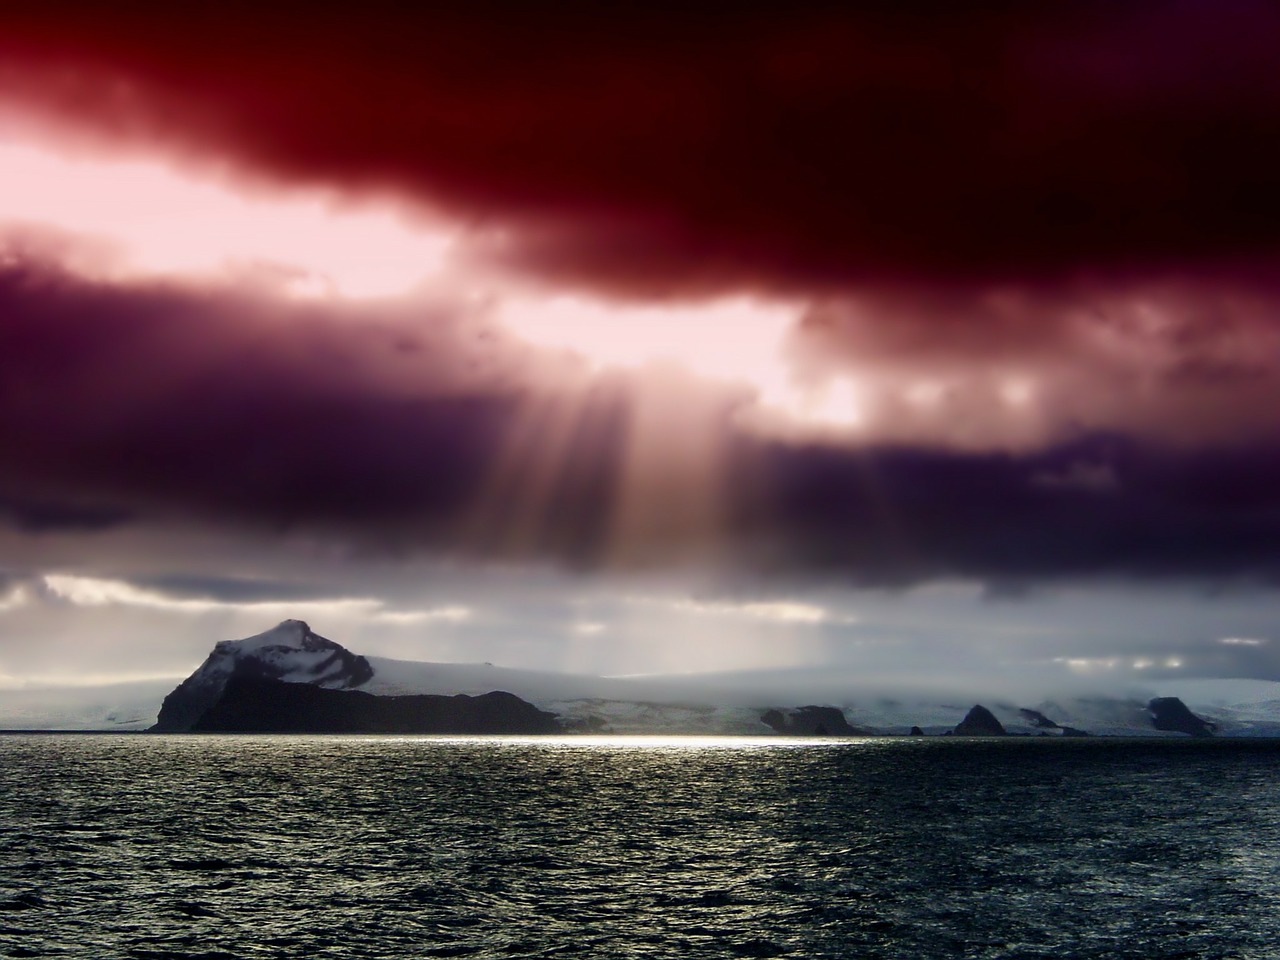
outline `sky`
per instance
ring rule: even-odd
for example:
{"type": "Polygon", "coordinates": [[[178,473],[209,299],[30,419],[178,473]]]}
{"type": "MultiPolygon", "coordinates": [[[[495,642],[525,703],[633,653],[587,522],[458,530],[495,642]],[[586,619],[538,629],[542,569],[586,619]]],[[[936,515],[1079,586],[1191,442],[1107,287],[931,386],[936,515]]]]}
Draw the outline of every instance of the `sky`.
{"type": "Polygon", "coordinates": [[[374,4],[286,7],[47,4],[0,12],[0,689],[185,676],[218,640],[257,633],[290,616],[361,653],[613,674],[810,669],[867,677],[1095,678],[1099,682],[1218,677],[1280,680],[1280,77],[1280,7],[1269,1],[787,4],[710,7],[473,4],[412,12],[374,4]]]}

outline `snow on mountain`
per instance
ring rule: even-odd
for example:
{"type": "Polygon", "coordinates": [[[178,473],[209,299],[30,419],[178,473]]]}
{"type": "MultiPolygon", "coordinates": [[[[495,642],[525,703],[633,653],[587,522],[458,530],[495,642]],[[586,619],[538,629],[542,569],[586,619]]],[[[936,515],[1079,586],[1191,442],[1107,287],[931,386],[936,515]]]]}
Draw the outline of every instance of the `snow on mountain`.
{"type": "Polygon", "coordinates": [[[1113,687],[1096,690],[1078,684],[1050,694],[1044,690],[1027,690],[1018,701],[1007,691],[995,691],[958,682],[941,687],[907,679],[855,681],[818,670],[626,677],[604,677],[511,669],[485,664],[431,663],[368,657],[374,676],[360,688],[373,694],[510,692],[558,715],[573,729],[599,729],[614,733],[766,734],[768,729],[759,718],[766,709],[786,710],[809,704],[839,707],[851,725],[890,734],[906,734],[914,725],[935,736],[953,729],[976,702],[987,706],[1009,733],[1061,735],[1064,726],[1110,736],[1180,736],[1154,730],[1147,703],[1156,696],[1177,696],[1226,735],[1280,736],[1280,682],[1192,680],[1162,683],[1147,689],[1113,687]],[[1037,710],[1058,727],[1044,727],[1023,710],[1037,710]]]}
{"type": "Polygon", "coordinates": [[[366,658],[354,654],[335,642],[315,634],[304,621],[287,619],[272,629],[245,639],[219,642],[201,666],[166,697],[159,712],[155,729],[160,732],[188,730],[220,696],[233,672],[247,672],[255,676],[334,689],[356,688],[372,678],[373,672],[366,658]]]}
{"type": "Polygon", "coordinates": [[[228,676],[236,664],[253,661],[272,673],[275,678],[290,682],[305,682],[329,688],[351,687],[364,682],[372,675],[365,658],[354,655],[339,644],[314,633],[306,622],[299,620],[285,620],[270,630],[241,640],[221,641],[193,677],[228,676]]]}

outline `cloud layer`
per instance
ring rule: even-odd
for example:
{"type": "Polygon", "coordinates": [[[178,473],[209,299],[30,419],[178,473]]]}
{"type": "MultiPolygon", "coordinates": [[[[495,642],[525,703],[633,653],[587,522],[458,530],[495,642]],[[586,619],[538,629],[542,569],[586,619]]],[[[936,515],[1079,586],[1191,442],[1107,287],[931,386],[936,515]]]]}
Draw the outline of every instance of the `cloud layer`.
{"type": "Polygon", "coordinates": [[[633,290],[839,286],[883,277],[1003,280],[1115,269],[1139,271],[1273,253],[1280,235],[1277,45],[1280,12],[1263,0],[1222,5],[1077,3],[1050,7],[1003,1],[975,11],[945,3],[763,6],[734,12],[594,9],[577,4],[528,11],[486,4],[390,17],[329,7],[300,19],[290,12],[220,5],[196,12],[149,4],[106,13],[91,5],[5,14],[6,86],[118,138],[149,140],[281,178],[401,191],[467,216],[501,256],[546,275],[633,290]]]}
{"type": "Polygon", "coordinates": [[[489,559],[543,558],[588,569],[704,562],[730,570],[808,571],[887,583],[957,575],[1000,579],[1088,575],[1275,576],[1280,496],[1280,450],[1262,439],[1186,447],[1097,432],[1019,452],[878,443],[820,443],[762,433],[751,426],[752,402],[739,390],[706,384],[686,374],[649,371],[582,376],[580,368],[490,330],[479,358],[468,361],[484,319],[444,313],[429,324],[413,324],[402,306],[286,305],[233,290],[156,287],[120,289],[52,273],[12,270],[0,277],[0,426],[8,440],[0,484],[10,523],[29,530],[102,527],[142,519],[228,520],[262,530],[310,530],[382,550],[426,549],[489,559]]]}

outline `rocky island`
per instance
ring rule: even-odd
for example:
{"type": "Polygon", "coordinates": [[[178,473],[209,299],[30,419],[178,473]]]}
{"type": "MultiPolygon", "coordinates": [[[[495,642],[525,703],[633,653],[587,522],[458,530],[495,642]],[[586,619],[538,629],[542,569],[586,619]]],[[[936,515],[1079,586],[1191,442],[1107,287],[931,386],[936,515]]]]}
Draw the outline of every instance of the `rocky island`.
{"type": "Polygon", "coordinates": [[[954,734],[958,736],[982,737],[995,736],[1006,736],[1007,732],[1005,728],[989,709],[978,703],[972,707],[961,722],[954,730],[954,734]]]}
{"type": "Polygon", "coordinates": [[[785,714],[776,708],[766,711],[761,717],[761,722],[777,733],[793,736],[861,736],[870,735],[870,731],[857,728],[849,724],[843,712],[838,708],[827,706],[806,705],[785,714]]]}
{"type": "Polygon", "coordinates": [[[368,660],[317,634],[302,620],[286,620],[271,630],[245,640],[220,642],[201,666],[165,698],[152,732],[265,733],[542,734],[561,731],[555,716],[509,693],[494,691],[480,696],[432,695],[377,696],[355,689],[374,677],[368,660]]]}

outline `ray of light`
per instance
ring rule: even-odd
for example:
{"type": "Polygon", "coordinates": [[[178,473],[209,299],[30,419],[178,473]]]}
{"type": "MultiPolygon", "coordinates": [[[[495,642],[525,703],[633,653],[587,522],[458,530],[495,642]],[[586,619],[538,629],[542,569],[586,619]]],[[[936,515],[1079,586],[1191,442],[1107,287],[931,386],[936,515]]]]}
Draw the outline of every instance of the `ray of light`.
{"type": "Polygon", "coordinates": [[[725,509],[727,436],[724,408],[697,389],[695,382],[679,371],[653,370],[645,384],[649,389],[634,392],[626,409],[626,442],[622,449],[609,551],[610,560],[624,566],[646,563],[654,553],[668,553],[671,544],[679,543],[686,558],[714,559],[726,527],[725,509]]]}
{"type": "Polygon", "coordinates": [[[592,400],[591,395],[578,389],[551,396],[533,396],[515,411],[468,517],[464,522],[463,548],[506,555],[534,555],[560,537],[583,533],[564,529],[574,511],[560,508],[571,505],[575,496],[592,494],[571,489],[571,483],[601,473],[591,467],[610,456],[614,438],[607,436],[606,415],[592,400]]]}

